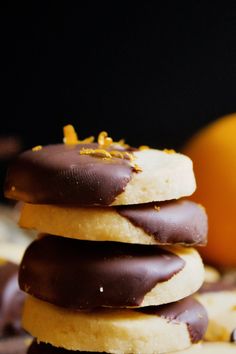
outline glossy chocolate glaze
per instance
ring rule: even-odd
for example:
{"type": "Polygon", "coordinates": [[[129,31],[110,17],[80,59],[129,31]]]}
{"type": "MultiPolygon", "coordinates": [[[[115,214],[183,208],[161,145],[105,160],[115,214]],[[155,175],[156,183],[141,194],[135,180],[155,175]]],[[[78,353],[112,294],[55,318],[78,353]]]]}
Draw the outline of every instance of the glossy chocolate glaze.
{"type": "Polygon", "coordinates": [[[236,343],[236,327],[232,332],[230,338],[230,342],[235,343],[236,343]]]}
{"type": "Polygon", "coordinates": [[[10,262],[6,262],[0,264],[0,336],[6,336],[23,332],[21,328],[21,317],[23,305],[25,294],[19,289],[17,277],[18,271],[18,266],[10,262]]]}
{"type": "Polygon", "coordinates": [[[21,289],[38,298],[56,305],[72,309],[87,308],[93,308],[101,306],[112,306],[116,307],[139,306],[147,293],[159,283],[167,281],[185,266],[185,261],[171,252],[162,249],[154,245],[139,245],[114,242],[90,241],[83,241],[54,236],[45,236],[30,245],[26,251],[19,272],[19,282],[21,289]]]}
{"type": "MultiPolygon", "coordinates": [[[[12,199],[21,200],[25,202],[42,204],[59,203],[76,203],[82,205],[110,205],[120,193],[124,191],[127,184],[132,177],[133,168],[128,160],[117,158],[106,159],[85,155],[80,155],[79,151],[84,148],[98,148],[98,144],[84,144],[72,145],[60,144],[45,146],[40,151],[35,151],[29,150],[19,155],[17,159],[11,164],[8,170],[5,185],[5,196],[12,199]]],[[[125,150],[119,147],[119,150],[125,150]]],[[[114,146],[110,148],[114,150],[114,146]]]]}
{"type": "Polygon", "coordinates": [[[138,311],[147,314],[160,316],[172,321],[182,322],[186,324],[188,328],[189,333],[192,343],[196,343],[202,339],[206,331],[208,323],[208,318],[207,313],[205,309],[198,301],[191,297],[186,298],[176,302],[164,305],[157,306],[153,306],[140,308],[135,311],[138,311]]]}
{"type": "Polygon", "coordinates": [[[176,243],[188,245],[205,245],[207,242],[207,230],[208,232],[207,216],[205,210],[200,206],[192,201],[184,200],[175,201],[152,203],[139,205],[117,207],[116,209],[119,214],[126,218],[137,227],[141,228],[149,235],[153,236],[158,243],[165,244],[176,244],[176,243]]]}
{"type": "Polygon", "coordinates": [[[82,353],[99,354],[103,354],[100,352],[93,352],[77,351],[65,350],[67,349],[53,347],[52,345],[43,343],[37,343],[36,339],[32,344],[28,350],[27,354],[71,354],[69,353],[74,354],[79,353],[84,354],[82,353]]]}

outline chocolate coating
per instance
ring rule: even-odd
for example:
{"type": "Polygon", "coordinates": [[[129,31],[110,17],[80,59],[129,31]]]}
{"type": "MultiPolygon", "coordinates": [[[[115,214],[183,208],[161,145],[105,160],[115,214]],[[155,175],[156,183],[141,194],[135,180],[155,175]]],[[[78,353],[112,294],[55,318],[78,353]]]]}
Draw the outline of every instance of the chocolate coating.
{"type": "Polygon", "coordinates": [[[183,322],[187,325],[190,336],[192,343],[196,343],[202,339],[206,331],[208,323],[208,318],[207,313],[205,309],[198,301],[191,297],[186,298],[181,300],[173,303],[157,306],[152,306],[140,308],[136,310],[143,313],[153,315],[157,315],[165,318],[171,321],[183,322]]]}
{"type": "Polygon", "coordinates": [[[77,351],[65,350],[67,349],[53,347],[52,345],[43,343],[44,342],[37,343],[36,339],[32,344],[28,350],[27,354],[71,354],[69,353],[74,354],[79,353],[84,354],[82,353],[99,354],[103,354],[100,352],[93,352],[77,351]]]}
{"type": "Polygon", "coordinates": [[[235,343],[236,343],[236,327],[232,332],[230,338],[230,342],[235,343]]]}
{"type": "Polygon", "coordinates": [[[205,245],[207,242],[207,230],[208,232],[207,216],[204,209],[194,202],[186,200],[176,201],[164,202],[136,205],[125,207],[115,207],[118,213],[129,220],[133,224],[138,227],[143,229],[148,234],[154,237],[158,243],[165,244],[183,244],[192,246],[195,245],[205,245]],[[157,210],[154,206],[159,207],[157,210]]]}
{"type": "Polygon", "coordinates": [[[153,245],[149,246],[114,242],[90,241],[83,241],[54,236],[45,236],[30,245],[26,251],[21,264],[19,274],[19,280],[20,288],[35,297],[53,304],[71,309],[88,308],[103,306],[123,307],[130,306],[139,306],[147,293],[159,283],[167,281],[184,267],[185,261],[176,255],[153,245]]]}
{"type": "Polygon", "coordinates": [[[79,151],[83,148],[98,148],[98,144],[81,144],[75,145],[57,144],[45,146],[39,151],[28,150],[19,155],[9,168],[7,173],[5,185],[5,196],[12,199],[21,200],[25,202],[40,204],[63,203],[76,203],[82,205],[110,205],[120,193],[124,191],[127,184],[132,177],[133,168],[128,160],[116,158],[106,159],[85,155],[80,155],[79,151]]]}
{"type": "Polygon", "coordinates": [[[18,270],[18,266],[10,262],[6,262],[0,265],[0,336],[6,336],[23,332],[21,328],[21,317],[24,299],[25,299],[25,295],[19,288],[17,278],[18,270]]]}

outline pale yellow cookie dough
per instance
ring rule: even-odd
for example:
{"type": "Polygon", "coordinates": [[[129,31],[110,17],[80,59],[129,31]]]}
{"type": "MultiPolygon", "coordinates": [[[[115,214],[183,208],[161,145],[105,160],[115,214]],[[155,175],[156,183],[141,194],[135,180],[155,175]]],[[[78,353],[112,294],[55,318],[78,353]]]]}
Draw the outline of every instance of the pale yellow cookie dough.
{"type": "Polygon", "coordinates": [[[205,279],[204,281],[209,283],[213,283],[218,281],[218,279],[219,281],[221,276],[220,274],[214,267],[207,265],[205,265],[205,279]]]}
{"type": "Polygon", "coordinates": [[[148,315],[130,310],[101,310],[89,312],[75,312],[54,306],[42,301],[36,299],[32,297],[28,297],[25,306],[23,317],[23,326],[26,330],[40,341],[54,345],[56,347],[62,347],[69,350],[94,351],[121,354],[131,353],[134,354],[152,354],[167,353],[176,350],[181,350],[189,347],[192,345],[187,326],[186,324],[178,322],[170,321],[155,315],[148,315]]]}
{"type": "Polygon", "coordinates": [[[124,192],[117,196],[112,205],[124,205],[145,203],[155,201],[162,201],[181,198],[181,197],[190,195],[196,190],[196,184],[192,166],[192,161],[185,155],[177,153],[169,153],[165,151],[149,149],[148,150],[134,151],[133,154],[135,158],[134,163],[143,171],[136,173],[134,173],[132,178],[126,187],[124,192]]]}
{"type": "MultiPolygon", "coordinates": [[[[100,207],[84,207],[50,204],[33,204],[25,203],[23,206],[19,222],[20,226],[29,229],[34,229],[43,233],[45,233],[84,240],[109,241],[113,241],[129,243],[146,244],[162,244],[154,236],[149,234],[139,227],[135,225],[125,217],[119,214],[119,212],[113,207],[104,208],[100,207]]],[[[193,229],[197,221],[193,220],[193,229]]],[[[200,206],[196,205],[196,208],[203,208],[200,206]]],[[[158,214],[158,209],[154,211],[158,214]]],[[[155,209],[154,204],[152,209],[155,209]]]]}
{"type": "Polygon", "coordinates": [[[168,281],[157,284],[150,292],[146,294],[142,303],[141,306],[145,306],[166,304],[172,302],[179,300],[192,294],[196,292],[201,286],[204,280],[204,267],[201,258],[199,254],[196,250],[192,248],[188,248],[180,247],[174,246],[176,247],[164,247],[174,253],[180,257],[186,262],[184,268],[180,272],[176,274],[168,281]]]}
{"type": "MultiPolygon", "coordinates": [[[[234,291],[228,291],[210,292],[204,293],[197,295],[197,299],[203,304],[206,309],[208,313],[209,319],[209,323],[207,331],[205,335],[205,339],[209,341],[224,341],[229,342],[232,331],[236,328],[236,290],[234,291]]],[[[236,352],[236,343],[235,345],[235,354],[236,352]]]]}

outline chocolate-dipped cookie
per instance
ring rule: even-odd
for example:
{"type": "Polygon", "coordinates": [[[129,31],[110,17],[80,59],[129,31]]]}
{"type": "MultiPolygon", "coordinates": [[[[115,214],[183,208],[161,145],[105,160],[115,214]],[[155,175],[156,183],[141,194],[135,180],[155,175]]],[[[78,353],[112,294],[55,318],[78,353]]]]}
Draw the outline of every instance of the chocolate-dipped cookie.
{"type": "Polygon", "coordinates": [[[173,201],[129,206],[102,208],[92,207],[88,208],[69,205],[24,204],[21,215],[20,222],[20,226],[51,234],[80,239],[107,241],[114,241],[130,243],[147,244],[156,244],[165,245],[180,244],[186,246],[200,245],[201,246],[205,245],[207,241],[207,217],[204,208],[193,202],[186,200],[173,201]]]}
{"type": "Polygon", "coordinates": [[[24,327],[35,337],[40,341],[70,350],[93,351],[112,353],[157,353],[167,353],[174,350],[182,350],[201,340],[206,330],[207,324],[207,315],[204,307],[194,299],[188,298],[172,304],[132,310],[99,309],[91,311],[71,311],[47,303],[36,299],[32,297],[28,297],[26,303],[23,318],[24,327]]]}
{"type": "Polygon", "coordinates": [[[48,235],[32,243],[26,251],[20,267],[19,282],[21,289],[38,298],[56,305],[73,309],[84,308],[93,308],[101,306],[116,307],[124,307],[157,305],[178,300],[195,292],[202,284],[204,277],[204,270],[201,259],[196,250],[191,248],[175,247],[165,249],[154,245],[148,245],[128,244],[115,242],[83,241],[48,235]]]}
{"type": "Polygon", "coordinates": [[[19,289],[17,277],[18,270],[18,266],[4,259],[0,259],[0,337],[7,336],[14,334],[18,334],[23,332],[21,325],[21,318],[25,294],[19,289]]]}
{"type": "Polygon", "coordinates": [[[29,150],[21,154],[8,169],[5,185],[5,197],[35,204],[60,204],[64,203],[88,206],[102,206],[135,204],[175,199],[192,194],[196,188],[191,159],[181,154],[151,149],[133,151],[114,144],[101,149],[98,143],[90,144],[76,144],[72,145],[62,144],[45,146],[38,149],[29,150]]]}
{"type": "Polygon", "coordinates": [[[230,342],[230,341],[235,343],[235,352],[236,350],[236,286],[222,281],[217,281],[219,282],[209,283],[201,289],[201,293],[197,295],[197,298],[205,307],[208,313],[209,319],[209,325],[207,331],[205,335],[205,339],[209,341],[221,341],[230,342]]]}

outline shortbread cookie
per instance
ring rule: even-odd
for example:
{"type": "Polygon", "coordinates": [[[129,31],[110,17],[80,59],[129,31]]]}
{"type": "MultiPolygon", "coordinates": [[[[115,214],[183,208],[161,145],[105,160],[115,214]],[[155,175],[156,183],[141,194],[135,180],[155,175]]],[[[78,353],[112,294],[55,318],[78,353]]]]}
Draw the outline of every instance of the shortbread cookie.
{"type": "Polygon", "coordinates": [[[130,243],[171,245],[169,244],[198,245],[205,245],[207,241],[207,217],[204,208],[193,202],[185,200],[173,201],[138,205],[104,208],[89,207],[89,208],[61,205],[31,204],[24,204],[21,215],[20,222],[20,226],[38,230],[41,232],[73,238],[81,239],[107,241],[116,241],[130,243]]]}
{"type": "MultiPolygon", "coordinates": [[[[35,340],[30,347],[27,353],[28,354],[80,354],[102,354],[101,352],[99,353],[100,352],[76,351],[66,350],[66,349],[55,347],[49,344],[43,343],[44,342],[39,342],[39,343],[35,340]]],[[[185,350],[176,352],[170,352],[167,354],[200,354],[199,350],[202,350],[203,347],[201,343],[196,343],[198,344],[193,344],[192,346],[185,350]]],[[[155,354],[155,350],[153,353],[147,353],[150,354],[155,354]]],[[[228,353],[227,351],[226,354],[228,353]]]]}
{"type": "MultiPolygon", "coordinates": [[[[204,305],[208,313],[209,319],[209,325],[207,331],[205,335],[205,339],[209,341],[224,341],[228,342],[231,340],[236,342],[236,290],[222,290],[221,292],[218,287],[218,291],[207,292],[197,295],[198,300],[204,305]]],[[[236,344],[235,346],[235,353],[236,351],[236,344]]]]}
{"type": "MultiPolygon", "coordinates": [[[[177,352],[169,352],[169,354],[235,354],[235,344],[226,343],[218,342],[213,343],[202,343],[194,344],[190,347],[185,350],[181,350],[177,352]]],[[[38,343],[34,341],[27,354],[74,354],[78,353],[83,354],[85,353],[90,354],[99,354],[98,352],[74,351],[67,350],[62,348],[58,348],[54,347],[49,344],[42,343],[38,343]]],[[[153,354],[152,352],[147,354],[153,354]]]]}
{"type": "MultiPolygon", "coordinates": [[[[176,352],[170,352],[167,354],[235,354],[236,350],[235,344],[226,343],[220,342],[215,342],[209,343],[203,342],[205,343],[201,343],[195,344],[185,350],[181,350],[176,352]]],[[[67,350],[62,348],[58,348],[54,347],[49,344],[41,343],[34,342],[30,348],[27,354],[74,354],[78,353],[83,354],[85,353],[90,354],[99,354],[98,352],[74,351],[67,350]]],[[[153,354],[152,352],[147,354],[153,354]]]]}
{"type": "Polygon", "coordinates": [[[136,204],[175,199],[193,194],[195,187],[195,180],[192,168],[192,161],[187,157],[181,154],[151,149],[143,150],[125,149],[114,144],[101,152],[97,143],[71,145],[61,144],[45,146],[37,149],[28,150],[20,155],[9,168],[6,179],[5,188],[5,197],[35,204],[59,204],[63,203],[90,206],[97,205],[102,206],[136,204]]]}
{"type": "Polygon", "coordinates": [[[202,284],[204,277],[204,270],[201,259],[197,251],[191,248],[175,247],[165,249],[154,245],[140,245],[110,242],[83,241],[48,235],[32,243],[27,249],[20,267],[19,282],[21,289],[33,296],[56,305],[74,309],[83,308],[92,308],[100,306],[111,306],[124,307],[158,305],[178,300],[195,292],[202,284]]]}
{"type": "Polygon", "coordinates": [[[92,351],[123,354],[128,353],[137,353],[141,354],[154,353],[166,353],[171,351],[184,349],[201,340],[205,332],[207,325],[207,315],[205,309],[195,300],[191,298],[187,298],[181,301],[171,304],[133,310],[98,309],[93,311],[70,311],[30,297],[26,301],[23,318],[23,325],[25,329],[40,341],[51,344],[56,347],[61,347],[69,350],[92,351]]]}
{"type": "Polygon", "coordinates": [[[219,281],[221,276],[217,269],[208,265],[205,265],[205,277],[204,282],[207,283],[211,283],[209,284],[213,285],[211,284],[219,281]]]}

